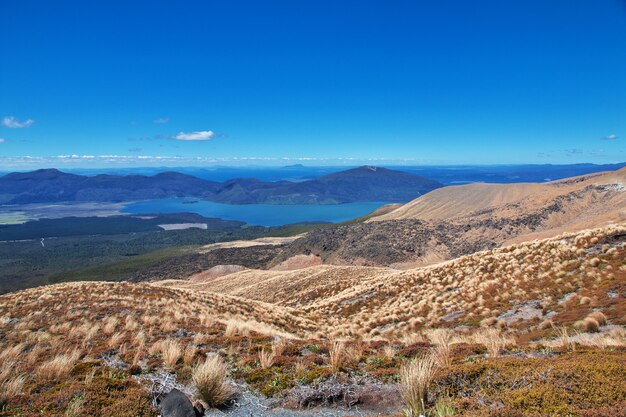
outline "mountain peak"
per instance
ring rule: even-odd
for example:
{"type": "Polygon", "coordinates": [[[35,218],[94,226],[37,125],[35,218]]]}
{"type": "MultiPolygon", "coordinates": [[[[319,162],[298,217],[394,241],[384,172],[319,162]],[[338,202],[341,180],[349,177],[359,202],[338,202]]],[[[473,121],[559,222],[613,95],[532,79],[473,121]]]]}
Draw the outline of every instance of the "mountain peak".
{"type": "Polygon", "coordinates": [[[53,168],[48,168],[44,169],[39,169],[34,171],[26,172],[15,172],[7,174],[4,178],[21,179],[39,179],[43,180],[48,179],[52,179],[60,177],[66,177],[73,176],[73,174],[69,174],[53,168]]]}
{"type": "Polygon", "coordinates": [[[360,167],[358,169],[365,170],[376,172],[379,168],[379,167],[371,165],[364,165],[360,167]]]}

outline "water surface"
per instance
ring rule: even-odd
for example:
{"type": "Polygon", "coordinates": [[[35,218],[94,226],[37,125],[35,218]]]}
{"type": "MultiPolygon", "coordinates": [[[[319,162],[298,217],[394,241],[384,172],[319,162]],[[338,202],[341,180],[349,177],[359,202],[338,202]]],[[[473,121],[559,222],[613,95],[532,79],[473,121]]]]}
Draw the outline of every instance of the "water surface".
{"type": "Polygon", "coordinates": [[[251,225],[274,226],[306,222],[330,222],[335,223],[350,220],[367,214],[387,203],[381,202],[363,202],[329,205],[276,205],[264,204],[232,205],[199,200],[184,199],[164,199],[141,201],[125,205],[121,212],[132,214],[171,213],[182,212],[193,212],[208,217],[243,221],[251,225]]]}

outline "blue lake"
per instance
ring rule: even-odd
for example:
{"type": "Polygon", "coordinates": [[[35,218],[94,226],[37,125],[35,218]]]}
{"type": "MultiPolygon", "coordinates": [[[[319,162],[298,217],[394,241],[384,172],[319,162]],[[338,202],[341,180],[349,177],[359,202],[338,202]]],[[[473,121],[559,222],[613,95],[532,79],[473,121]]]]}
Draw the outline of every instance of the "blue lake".
{"type": "Polygon", "coordinates": [[[140,214],[190,212],[199,214],[206,217],[220,218],[228,220],[241,220],[251,225],[274,226],[306,222],[330,222],[335,223],[350,220],[367,214],[387,203],[381,202],[363,202],[332,205],[276,205],[262,204],[236,205],[224,204],[200,200],[191,204],[184,204],[196,200],[182,199],[160,199],[136,202],[126,205],[122,211],[131,214],[140,214]]]}

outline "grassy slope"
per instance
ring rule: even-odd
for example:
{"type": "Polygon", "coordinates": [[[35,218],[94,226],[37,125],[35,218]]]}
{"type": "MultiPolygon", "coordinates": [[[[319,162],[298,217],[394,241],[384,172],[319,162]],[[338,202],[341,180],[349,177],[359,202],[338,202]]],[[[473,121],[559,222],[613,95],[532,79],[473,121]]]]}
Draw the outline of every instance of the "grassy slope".
{"type": "Polygon", "coordinates": [[[81,412],[96,416],[153,416],[146,393],[130,373],[150,376],[163,369],[165,358],[159,342],[168,339],[177,342],[181,356],[169,370],[180,382],[189,383],[192,369],[207,353],[216,352],[228,362],[231,377],[244,381],[260,394],[292,401],[333,401],[321,387],[346,387],[352,395],[361,395],[364,405],[374,389],[351,383],[355,380],[389,384],[396,407],[386,413],[400,416],[397,388],[398,372],[406,361],[436,351],[441,363],[425,405],[431,410],[445,402],[457,415],[478,417],[511,416],[570,416],[603,417],[623,415],[626,393],[623,375],[626,358],[624,283],[626,276],[626,226],[595,230],[476,254],[437,266],[399,273],[382,270],[372,276],[370,268],[323,267],[327,274],[310,274],[300,286],[293,273],[262,273],[253,284],[235,293],[237,281],[216,283],[213,289],[234,294],[212,293],[210,283],[201,288],[178,288],[170,283],[140,284],[95,282],[58,284],[0,296],[0,369],[1,385],[24,374],[21,392],[7,397],[0,416],[33,415],[41,410],[52,416],[65,414],[75,401],[86,400],[81,412]],[[494,315],[539,297],[544,313],[554,311],[547,326],[534,317],[516,321],[490,320],[494,315]],[[77,348],[79,357],[62,376],[45,379],[45,362],[77,348]],[[612,325],[599,334],[579,325],[579,321],[593,314],[612,325]],[[445,321],[441,316],[459,308],[460,301],[472,315],[445,321]],[[261,366],[259,351],[277,351],[271,365],[261,366]],[[466,332],[433,331],[432,327],[468,325],[466,332]],[[340,350],[329,338],[335,333],[347,336],[340,350]],[[302,400],[301,384],[321,396],[302,400]],[[126,365],[112,369],[103,358],[112,356],[126,365]],[[279,350],[274,346],[277,334],[288,340],[279,350]],[[281,293],[280,277],[292,283],[281,293]],[[567,329],[571,337],[561,338],[561,329],[567,329]],[[503,326],[479,329],[480,320],[484,326],[503,326]],[[267,298],[272,286],[274,300],[267,298]],[[347,280],[349,285],[332,285],[347,280]]]}
{"type": "MultiPolygon", "coordinates": [[[[521,327],[537,326],[549,313],[553,321],[569,324],[581,319],[594,308],[602,308],[617,324],[626,324],[626,307],[620,298],[611,298],[610,294],[622,292],[626,278],[626,225],[598,229],[476,253],[433,266],[404,271],[380,268],[356,267],[317,266],[295,271],[241,271],[204,283],[172,282],[171,285],[240,296],[256,300],[298,307],[318,320],[320,331],[338,337],[374,337],[381,334],[392,337],[430,327],[476,326],[481,320],[510,316],[525,308],[525,302],[531,302],[531,318],[520,323],[521,327]],[[593,300],[595,305],[580,303],[585,298],[593,300]]],[[[519,324],[512,320],[509,326],[514,327],[519,324]]]]}

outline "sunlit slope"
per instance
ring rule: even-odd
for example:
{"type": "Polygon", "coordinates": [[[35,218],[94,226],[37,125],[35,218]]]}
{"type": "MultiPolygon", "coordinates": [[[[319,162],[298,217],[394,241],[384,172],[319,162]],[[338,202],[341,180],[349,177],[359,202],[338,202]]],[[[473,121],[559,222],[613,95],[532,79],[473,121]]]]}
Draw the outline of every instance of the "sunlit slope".
{"type": "Polygon", "coordinates": [[[557,237],[512,245],[492,250],[479,252],[435,265],[403,271],[382,268],[318,266],[295,271],[269,271],[247,270],[203,283],[172,281],[154,284],[178,287],[200,292],[214,292],[240,301],[246,299],[263,305],[290,306],[290,314],[313,321],[317,331],[330,336],[399,337],[404,333],[430,327],[478,326],[485,319],[505,322],[509,326],[529,331],[547,319],[570,324],[592,306],[601,307],[614,323],[626,320],[623,294],[626,283],[626,224],[561,235],[557,237]]]}
{"type": "Polygon", "coordinates": [[[417,219],[429,221],[449,221],[460,222],[490,218],[509,218],[521,216],[536,215],[543,228],[571,227],[576,228],[598,226],[607,222],[623,220],[626,216],[626,168],[617,171],[600,173],[540,184],[530,183],[504,184],[488,184],[480,183],[440,188],[412,201],[389,213],[369,220],[376,221],[407,219],[417,219]]]}
{"type": "Polygon", "coordinates": [[[214,292],[285,306],[302,308],[348,289],[374,282],[378,282],[393,274],[394,270],[383,268],[353,267],[346,267],[326,265],[320,265],[292,271],[258,270],[247,270],[230,274],[207,282],[179,281],[167,281],[162,284],[188,289],[214,292]]]}

